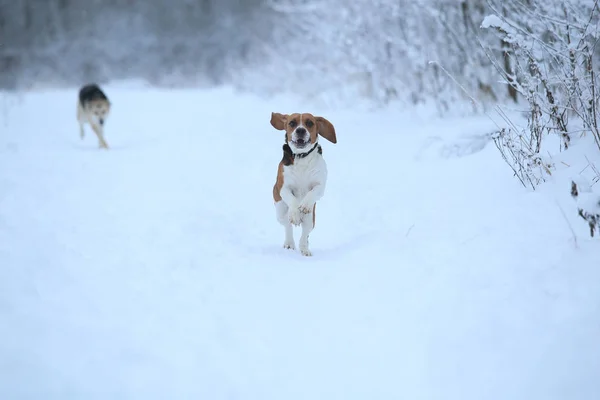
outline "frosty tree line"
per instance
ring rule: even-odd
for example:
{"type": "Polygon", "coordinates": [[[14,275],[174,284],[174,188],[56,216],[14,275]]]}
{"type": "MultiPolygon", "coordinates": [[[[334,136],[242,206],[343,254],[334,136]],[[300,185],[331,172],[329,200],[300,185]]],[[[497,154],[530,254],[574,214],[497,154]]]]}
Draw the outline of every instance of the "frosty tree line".
{"type": "Polygon", "coordinates": [[[523,185],[535,188],[552,169],[540,150],[545,135],[559,135],[566,149],[573,134],[584,131],[594,136],[600,150],[598,123],[599,19],[599,0],[152,0],[0,0],[0,88],[19,89],[47,85],[77,85],[89,81],[103,82],[116,79],[143,78],[156,85],[199,86],[227,83],[256,92],[302,91],[306,84],[345,96],[359,96],[382,106],[394,101],[403,104],[434,103],[442,113],[459,104],[471,104],[475,109],[490,108],[495,104],[519,101],[530,109],[528,128],[504,129],[493,136],[499,149],[523,185]]]}

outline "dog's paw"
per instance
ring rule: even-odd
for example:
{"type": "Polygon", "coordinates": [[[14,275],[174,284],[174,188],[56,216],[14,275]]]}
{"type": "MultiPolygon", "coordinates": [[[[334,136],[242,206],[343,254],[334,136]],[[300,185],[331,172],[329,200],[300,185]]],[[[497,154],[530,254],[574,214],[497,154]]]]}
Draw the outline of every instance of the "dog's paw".
{"type": "Polygon", "coordinates": [[[299,209],[290,209],[288,212],[288,218],[290,223],[297,226],[301,224],[302,222],[303,214],[301,213],[299,209]]]}
{"type": "Polygon", "coordinates": [[[295,245],[293,241],[290,242],[286,241],[285,241],[283,245],[283,248],[286,249],[295,250],[295,245]]]}
{"type": "Polygon", "coordinates": [[[314,204],[302,203],[301,203],[298,208],[299,211],[304,214],[308,214],[313,211],[314,204]]]}
{"type": "Polygon", "coordinates": [[[306,248],[301,248],[300,251],[303,256],[308,256],[308,257],[312,256],[312,254],[310,250],[309,250],[307,246],[306,248]]]}

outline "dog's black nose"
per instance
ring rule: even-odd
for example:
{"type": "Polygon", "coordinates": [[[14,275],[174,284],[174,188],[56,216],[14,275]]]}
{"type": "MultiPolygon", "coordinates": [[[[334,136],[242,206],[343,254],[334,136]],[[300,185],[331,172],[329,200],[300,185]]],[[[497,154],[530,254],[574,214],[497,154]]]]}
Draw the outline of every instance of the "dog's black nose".
{"type": "Polygon", "coordinates": [[[100,118],[99,121],[100,125],[103,125],[104,123],[104,119],[100,118]]]}
{"type": "Polygon", "coordinates": [[[296,129],[296,133],[299,135],[302,135],[306,134],[306,129],[301,127],[296,129]]]}

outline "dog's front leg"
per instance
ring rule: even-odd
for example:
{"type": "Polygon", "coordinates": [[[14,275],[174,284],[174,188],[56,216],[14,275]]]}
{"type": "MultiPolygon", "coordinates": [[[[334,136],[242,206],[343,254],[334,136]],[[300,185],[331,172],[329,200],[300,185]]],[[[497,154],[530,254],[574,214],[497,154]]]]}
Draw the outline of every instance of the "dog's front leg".
{"type": "Polygon", "coordinates": [[[108,149],[108,145],[104,138],[103,133],[103,127],[95,122],[91,122],[91,125],[93,130],[96,134],[98,138],[99,142],[99,147],[101,148],[108,149]]]}
{"type": "Polygon", "coordinates": [[[104,137],[103,125],[104,125],[102,120],[98,119],[94,116],[89,116],[88,115],[87,120],[97,137],[99,141],[99,147],[101,148],[108,149],[108,145],[104,137]]]}
{"type": "Polygon", "coordinates": [[[281,188],[280,195],[283,200],[288,206],[288,218],[290,223],[294,225],[300,225],[302,218],[302,214],[299,209],[299,203],[297,198],[290,187],[285,185],[281,188]]]}
{"type": "Polygon", "coordinates": [[[315,204],[318,201],[323,197],[325,190],[325,183],[316,183],[312,188],[304,197],[298,204],[298,210],[304,214],[308,214],[312,212],[315,204]]]}

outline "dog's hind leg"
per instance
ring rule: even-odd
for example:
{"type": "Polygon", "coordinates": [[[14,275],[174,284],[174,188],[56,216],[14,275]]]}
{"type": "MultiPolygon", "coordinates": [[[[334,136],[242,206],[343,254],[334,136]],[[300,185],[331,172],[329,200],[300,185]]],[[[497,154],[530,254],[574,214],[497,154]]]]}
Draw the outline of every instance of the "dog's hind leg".
{"type": "Polygon", "coordinates": [[[287,249],[295,249],[295,246],[293,234],[293,227],[289,220],[288,215],[288,206],[281,200],[275,203],[277,220],[284,226],[285,232],[285,239],[283,247],[287,249]]]}
{"type": "Polygon", "coordinates": [[[84,129],[85,117],[84,117],[80,102],[78,100],[77,111],[77,119],[79,124],[80,132],[80,139],[84,139],[85,134],[84,129]]]}
{"type": "Polygon", "coordinates": [[[309,245],[308,240],[310,234],[314,228],[314,221],[313,214],[315,210],[313,206],[313,210],[309,213],[304,215],[302,222],[302,233],[299,242],[299,246],[301,253],[305,256],[313,256],[309,249],[309,245]]]}

